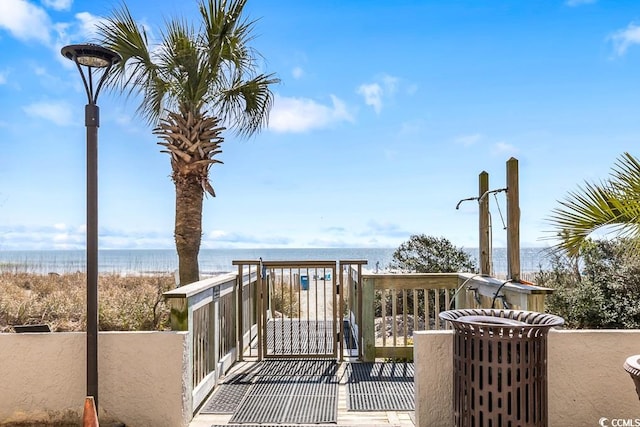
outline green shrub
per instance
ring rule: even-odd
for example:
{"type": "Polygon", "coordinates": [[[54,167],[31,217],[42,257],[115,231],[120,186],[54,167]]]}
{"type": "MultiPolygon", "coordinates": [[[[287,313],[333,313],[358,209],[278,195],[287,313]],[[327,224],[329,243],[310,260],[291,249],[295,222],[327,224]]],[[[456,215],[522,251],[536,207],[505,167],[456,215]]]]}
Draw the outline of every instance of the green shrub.
{"type": "MultiPolygon", "coordinates": [[[[452,244],[448,239],[441,237],[428,236],[424,234],[410,236],[409,240],[403,243],[394,251],[392,261],[388,267],[393,271],[412,273],[439,273],[472,272],[476,269],[475,261],[468,253],[452,244]]],[[[402,299],[402,293],[398,292],[394,302],[390,294],[386,293],[384,299],[378,291],[375,296],[374,311],[376,317],[387,316],[391,315],[393,311],[392,307],[395,302],[396,314],[412,313],[424,319],[430,313],[424,313],[425,301],[425,293],[421,291],[417,295],[417,301],[414,301],[414,292],[407,293],[407,303],[405,308],[402,299]]],[[[435,306],[435,293],[428,292],[430,312],[435,306]]],[[[438,294],[440,307],[446,307],[444,292],[438,294]]],[[[453,297],[453,290],[449,291],[449,297],[453,297]]]]}
{"type": "Polygon", "coordinates": [[[564,317],[567,328],[600,328],[615,329],[640,327],[640,259],[623,239],[608,241],[588,241],[581,249],[579,258],[572,260],[557,254],[551,257],[551,270],[537,274],[536,281],[538,285],[553,288],[555,292],[546,298],[546,308],[548,312],[564,317]]]}

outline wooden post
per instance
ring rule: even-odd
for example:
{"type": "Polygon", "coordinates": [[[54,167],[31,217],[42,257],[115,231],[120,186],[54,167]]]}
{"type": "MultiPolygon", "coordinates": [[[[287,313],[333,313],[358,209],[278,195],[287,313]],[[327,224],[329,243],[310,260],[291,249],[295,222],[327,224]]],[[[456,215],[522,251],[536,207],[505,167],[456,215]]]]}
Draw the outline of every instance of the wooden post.
{"type": "Polygon", "coordinates": [[[362,265],[358,263],[357,270],[357,281],[354,287],[357,307],[356,310],[356,323],[358,326],[358,340],[359,356],[362,361],[364,357],[363,346],[362,330],[363,320],[362,322],[363,316],[362,306],[363,302],[363,290],[362,269],[362,265]]]}
{"type": "Polygon", "coordinates": [[[508,267],[508,279],[515,281],[520,281],[520,236],[519,238],[520,222],[519,189],[518,160],[512,157],[508,160],[506,165],[507,181],[507,245],[508,267]]]}
{"type": "Polygon", "coordinates": [[[540,312],[540,313],[544,312],[545,308],[545,300],[546,294],[528,294],[527,297],[527,305],[526,310],[531,311],[540,312]]]}
{"type": "Polygon", "coordinates": [[[375,361],[376,354],[375,345],[375,311],[374,307],[375,287],[375,279],[371,277],[361,278],[362,308],[362,322],[359,326],[362,336],[362,354],[363,362],[371,362],[375,361]]]}
{"type": "Polygon", "coordinates": [[[480,269],[479,273],[483,275],[491,275],[491,252],[489,220],[489,199],[487,193],[489,190],[489,177],[488,172],[484,171],[479,174],[479,257],[480,269]]]}
{"type": "MultiPolygon", "coordinates": [[[[236,285],[236,339],[238,351],[238,361],[242,362],[244,359],[244,329],[243,284],[244,284],[243,277],[243,265],[239,263],[236,285]]],[[[249,282],[251,279],[251,266],[249,263],[249,282]]]]}
{"type": "Polygon", "coordinates": [[[263,266],[262,259],[258,267],[257,298],[256,311],[257,318],[256,318],[258,327],[257,329],[258,351],[258,361],[262,361],[264,356],[263,350],[266,346],[265,325],[266,312],[264,306],[265,304],[264,299],[266,298],[265,289],[265,275],[266,270],[263,266]]]}
{"type": "Polygon", "coordinates": [[[185,297],[178,298],[178,297],[166,298],[166,300],[170,309],[170,319],[171,329],[174,331],[189,331],[189,310],[187,298],[185,297]]]}

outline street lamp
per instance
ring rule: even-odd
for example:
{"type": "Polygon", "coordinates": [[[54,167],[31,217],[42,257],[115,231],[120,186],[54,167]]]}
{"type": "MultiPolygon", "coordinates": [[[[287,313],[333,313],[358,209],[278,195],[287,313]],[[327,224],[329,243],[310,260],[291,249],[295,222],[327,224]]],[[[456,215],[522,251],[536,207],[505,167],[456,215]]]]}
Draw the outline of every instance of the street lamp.
{"type": "Polygon", "coordinates": [[[87,181],[86,236],[87,310],[87,346],[86,350],[87,362],[87,396],[93,396],[97,409],[98,403],[98,234],[98,207],[97,194],[98,186],[97,159],[98,155],[97,144],[99,121],[99,109],[96,103],[101,88],[113,65],[117,64],[122,58],[118,53],[103,47],[91,44],[65,46],[61,50],[62,55],[75,63],[81,75],[89,103],[85,107],[85,117],[87,152],[87,181]],[[94,91],[93,73],[95,69],[104,69],[94,91]],[[83,70],[84,66],[87,70],[87,76],[83,70]]]}

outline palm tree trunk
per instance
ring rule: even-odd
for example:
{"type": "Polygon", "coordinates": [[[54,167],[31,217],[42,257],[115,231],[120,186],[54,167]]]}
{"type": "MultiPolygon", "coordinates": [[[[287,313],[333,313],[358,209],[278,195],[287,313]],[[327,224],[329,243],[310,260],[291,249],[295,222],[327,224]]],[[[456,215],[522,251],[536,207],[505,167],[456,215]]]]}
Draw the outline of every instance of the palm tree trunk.
{"type": "Polygon", "coordinates": [[[179,176],[173,175],[176,191],[175,239],[179,265],[179,285],[183,286],[200,280],[199,274],[198,257],[202,234],[203,189],[200,180],[194,176],[179,176]]]}

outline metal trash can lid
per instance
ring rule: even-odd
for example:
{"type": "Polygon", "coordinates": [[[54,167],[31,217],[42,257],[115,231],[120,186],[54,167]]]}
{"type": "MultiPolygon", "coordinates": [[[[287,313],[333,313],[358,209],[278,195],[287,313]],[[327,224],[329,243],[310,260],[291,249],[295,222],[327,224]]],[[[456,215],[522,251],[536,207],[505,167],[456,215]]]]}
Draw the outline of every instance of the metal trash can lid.
{"type": "Polygon", "coordinates": [[[526,326],[530,324],[517,320],[501,317],[490,316],[482,315],[466,315],[466,316],[457,317],[456,321],[464,323],[472,324],[482,326],[526,326]]]}
{"type": "Polygon", "coordinates": [[[488,309],[459,309],[457,310],[450,310],[439,313],[441,319],[449,321],[454,324],[458,324],[471,325],[476,324],[480,326],[492,327],[506,327],[549,328],[564,325],[564,318],[555,315],[544,313],[520,310],[488,309]]]}
{"type": "Polygon", "coordinates": [[[640,355],[635,355],[627,358],[624,364],[624,369],[630,374],[635,377],[640,377],[640,355]]]}

